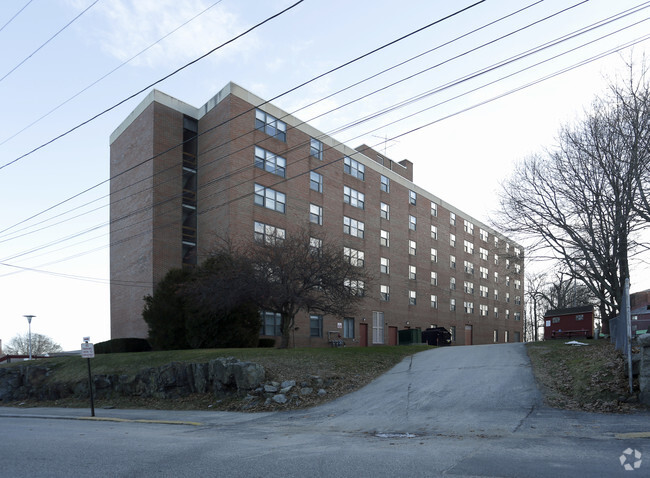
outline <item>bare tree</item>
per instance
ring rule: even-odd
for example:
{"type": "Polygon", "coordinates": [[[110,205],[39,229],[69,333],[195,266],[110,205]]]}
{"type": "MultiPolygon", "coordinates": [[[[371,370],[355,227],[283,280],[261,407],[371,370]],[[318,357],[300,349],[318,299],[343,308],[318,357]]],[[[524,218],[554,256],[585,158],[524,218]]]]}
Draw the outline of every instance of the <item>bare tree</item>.
{"type": "MultiPolygon", "coordinates": [[[[31,351],[32,355],[43,355],[51,353],[61,352],[63,351],[60,345],[54,342],[50,337],[36,333],[31,333],[31,351]]],[[[20,334],[12,338],[6,347],[5,353],[9,355],[25,355],[29,354],[29,334],[20,334]]]]}
{"type": "Polygon", "coordinates": [[[635,206],[638,191],[633,158],[648,153],[639,151],[648,144],[631,139],[628,131],[643,128],[643,134],[650,135],[650,123],[646,122],[642,125],[622,124],[626,122],[634,123],[636,116],[628,112],[630,105],[612,93],[595,100],[591,109],[579,123],[572,127],[565,126],[560,132],[557,147],[526,159],[519,164],[510,178],[505,181],[500,196],[501,206],[495,224],[504,231],[532,242],[529,253],[540,259],[553,259],[574,278],[588,287],[599,300],[602,317],[613,317],[618,313],[625,278],[629,276],[629,258],[641,249],[635,239],[636,235],[646,224],[639,215],[635,206]]]}

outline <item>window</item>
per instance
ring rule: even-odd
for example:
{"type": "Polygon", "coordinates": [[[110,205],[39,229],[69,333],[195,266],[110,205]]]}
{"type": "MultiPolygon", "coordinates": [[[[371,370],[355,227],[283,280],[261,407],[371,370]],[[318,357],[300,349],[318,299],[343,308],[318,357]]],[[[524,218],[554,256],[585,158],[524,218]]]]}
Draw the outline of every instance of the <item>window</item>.
{"type": "Polygon", "coordinates": [[[464,281],[464,292],[470,294],[474,294],[474,285],[473,283],[468,281],[464,281]]]}
{"type": "Polygon", "coordinates": [[[514,286],[515,290],[517,290],[521,289],[521,281],[519,279],[515,279],[514,282],[514,286]]]}
{"type": "Polygon", "coordinates": [[[479,287],[480,291],[480,296],[484,298],[487,298],[489,295],[489,290],[487,286],[480,285],[482,286],[479,287]]]}
{"type": "Polygon", "coordinates": [[[515,272],[516,274],[520,274],[521,272],[521,265],[519,264],[514,264],[515,272]]]}
{"type": "MultiPolygon", "coordinates": [[[[515,305],[521,305],[521,296],[515,296],[515,297],[514,301],[515,305]]],[[[582,320],[577,318],[579,317],[576,317],[576,320],[582,320]]]]}
{"type": "Polygon", "coordinates": [[[431,285],[437,286],[438,284],[438,277],[437,272],[433,271],[431,271],[430,278],[431,285]]]}
{"type": "Polygon", "coordinates": [[[281,314],[268,311],[261,311],[260,313],[262,324],[260,335],[273,336],[281,336],[281,314]]]}
{"type": "Polygon", "coordinates": [[[437,217],[438,213],[437,203],[431,202],[431,216],[436,217],[437,217]]]}
{"type": "Polygon", "coordinates": [[[265,132],[265,133],[282,141],[286,142],[286,123],[263,111],[256,108],[255,121],[255,127],[257,130],[265,132]]]}
{"type": "Polygon", "coordinates": [[[450,268],[455,269],[456,269],[456,257],[452,255],[450,255],[450,268]]]}
{"type": "Polygon", "coordinates": [[[506,243],[506,248],[505,246],[506,253],[509,253],[510,248],[510,244],[508,243],[506,243]]]}
{"type": "Polygon", "coordinates": [[[417,226],[417,219],[415,216],[411,215],[409,215],[409,229],[415,231],[417,226]]]}
{"type": "Polygon", "coordinates": [[[516,321],[520,321],[521,319],[521,312],[514,312],[514,320],[516,321]]]}
{"type": "Polygon", "coordinates": [[[493,291],[494,299],[496,301],[500,300],[499,299],[499,293],[498,289],[495,288],[493,291]]]}
{"type": "Polygon", "coordinates": [[[286,172],[286,159],[261,148],[256,146],[255,149],[255,166],[266,171],[285,178],[286,172]]]}
{"type": "Polygon", "coordinates": [[[464,270],[466,273],[473,274],[474,272],[474,264],[468,261],[464,261],[464,270]]]}
{"type": "Polygon", "coordinates": [[[384,344],[384,312],[373,311],[373,344],[384,344]]]}
{"type": "Polygon", "coordinates": [[[431,238],[435,240],[439,239],[438,238],[438,230],[436,226],[435,225],[431,225],[431,238]]]}
{"type": "Polygon", "coordinates": [[[409,240],[409,254],[412,255],[416,255],[416,248],[417,246],[415,241],[411,240],[409,240]]]}
{"type": "Polygon", "coordinates": [[[514,249],[514,253],[515,257],[519,258],[521,253],[520,249],[516,247],[514,249]]]}
{"type": "Polygon", "coordinates": [[[450,213],[450,225],[455,226],[456,224],[456,217],[455,213],[451,212],[450,213]]]}
{"type": "Polygon", "coordinates": [[[324,159],[323,158],[323,143],[316,139],[312,138],[311,137],[310,148],[310,155],[320,160],[324,159]]]}
{"type": "Polygon", "coordinates": [[[431,262],[436,263],[437,263],[438,259],[437,249],[433,248],[431,248],[431,262]]]}
{"type": "Polygon", "coordinates": [[[507,293],[505,295],[505,302],[508,303],[510,302],[510,295],[511,294],[507,293]]]}
{"type": "Polygon", "coordinates": [[[450,234],[450,245],[451,247],[455,247],[456,242],[456,238],[455,234],[451,233],[450,234]]]}
{"type": "Polygon", "coordinates": [[[479,231],[479,235],[481,240],[485,242],[489,241],[488,240],[488,232],[480,228],[479,231]]]}
{"type": "Polygon", "coordinates": [[[508,276],[506,276],[506,281],[505,279],[506,286],[510,286],[510,277],[508,276]]]}
{"type": "Polygon", "coordinates": [[[416,205],[417,201],[417,193],[411,190],[409,190],[409,204],[414,205],[416,205]]]}
{"type": "Polygon", "coordinates": [[[451,277],[450,280],[450,290],[456,290],[456,279],[453,277],[451,277]]]}
{"type": "Polygon", "coordinates": [[[489,254],[487,249],[481,247],[479,250],[479,255],[480,259],[488,261],[488,255],[489,254]]]}
{"type": "Polygon", "coordinates": [[[409,305],[416,305],[416,291],[412,290],[409,290],[409,305]]]}
{"type": "Polygon", "coordinates": [[[389,247],[389,236],[390,236],[389,232],[384,230],[380,230],[380,245],[384,246],[389,247]]]}
{"type": "Polygon", "coordinates": [[[486,305],[481,304],[479,307],[480,311],[480,313],[479,311],[480,316],[487,317],[488,315],[488,306],[486,305]]]}
{"type": "Polygon", "coordinates": [[[431,308],[437,309],[438,307],[438,305],[437,296],[432,294],[430,297],[431,308]]]}
{"type": "Polygon", "coordinates": [[[494,239],[494,244],[495,248],[499,246],[499,238],[495,236],[494,239]]]}
{"type": "Polygon", "coordinates": [[[364,297],[365,286],[364,282],[359,280],[344,279],[344,285],[349,291],[351,295],[355,295],[360,297],[364,297]]]}
{"type": "Polygon", "coordinates": [[[416,266],[410,265],[409,266],[409,279],[412,280],[416,280],[416,266]]]}
{"type": "Polygon", "coordinates": [[[390,299],[390,290],[388,285],[380,285],[380,300],[385,301],[389,301],[390,299]]]}
{"type": "Polygon", "coordinates": [[[389,274],[390,272],[390,262],[388,258],[381,257],[380,260],[380,272],[382,273],[389,274]]]}
{"type": "Polygon", "coordinates": [[[381,218],[389,220],[390,218],[390,207],[388,204],[381,202],[380,205],[380,212],[381,218]]]}
{"type": "Polygon", "coordinates": [[[510,269],[510,260],[508,259],[506,259],[506,269],[510,269]]]}
{"type": "Polygon", "coordinates": [[[480,267],[480,278],[483,279],[489,279],[489,272],[487,268],[485,267],[480,267]]]}
{"type": "Polygon", "coordinates": [[[469,254],[473,254],[474,252],[474,244],[466,240],[464,240],[464,251],[469,254]]]}
{"type": "Polygon", "coordinates": [[[323,211],[322,207],[314,204],[310,204],[310,211],[309,218],[310,222],[315,224],[322,225],[323,221],[323,211]]]}
{"type": "Polygon", "coordinates": [[[496,253],[494,256],[494,263],[495,265],[499,265],[499,257],[496,253]]]}
{"type": "Polygon", "coordinates": [[[456,309],[456,299],[452,298],[450,300],[450,311],[455,311],[456,309]]]}
{"type": "Polygon", "coordinates": [[[504,331],[504,342],[509,342],[509,331],[504,331]]]}
{"type": "Polygon", "coordinates": [[[365,198],[364,194],[358,191],[347,186],[344,186],[344,202],[360,209],[364,209],[365,198]]]}
{"type": "Polygon", "coordinates": [[[345,338],[352,339],[355,337],[354,330],[354,318],[346,317],[343,322],[343,337],[345,338]]]}
{"type": "Polygon", "coordinates": [[[323,192],[323,176],[317,172],[311,171],[310,174],[310,189],[318,192],[321,193],[323,192]]]}
{"type": "Polygon", "coordinates": [[[465,232],[470,234],[473,235],[474,229],[474,225],[470,222],[466,220],[464,220],[464,230],[465,232]]]}
{"type": "Polygon", "coordinates": [[[277,242],[281,241],[285,239],[286,231],[280,228],[255,221],[254,226],[254,238],[256,241],[268,244],[273,244],[277,242]]]}
{"type": "Polygon", "coordinates": [[[322,239],[311,237],[310,238],[310,250],[311,252],[319,255],[322,251],[322,239]]]}
{"type": "Polygon", "coordinates": [[[456,326],[451,326],[449,329],[450,334],[451,336],[451,340],[452,342],[456,342],[456,326]]]}
{"type": "Polygon", "coordinates": [[[364,237],[364,230],[365,226],[363,222],[344,216],[344,233],[357,237],[362,238],[364,237]]]}
{"type": "Polygon", "coordinates": [[[316,315],[312,314],[310,317],[310,337],[322,337],[322,327],[323,319],[322,315],[316,315]]]}
{"type": "Polygon", "coordinates": [[[255,204],[283,213],[285,212],[286,198],[285,194],[255,183],[254,187],[255,195],[254,200],[255,204]]]}
{"type": "Polygon", "coordinates": [[[365,177],[365,166],[357,161],[345,156],[344,159],[344,172],[359,179],[363,181],[365,177]]]}
{"type": "Polygon", "coordinates": [[[510,313],[508,309],[506,309],[505,312],[505,317],[508,321],[510,318],[510,313]]]}
{"type": "Polygon", "coordinates": [[[495,319],[496,318],[500,317],[499,316],[498,307],[494,307],[493,311],[495,319]]]}
{"type": "Polygon", "coordinates": [[[495,330],[493,332],[493,341],[494,343],[498,343],[498,332],[499,331],[495,330]]]}
{"type": "Polygon", "coordinates": [[[388,193],[390,192],[390,179],[382,175],[381,174],[380,181],[380,190],[388,193]]]}
{"type": "Polygon", "coordinates": [[[497,283],[499,282],[499,279],[498,272],[495,271],[494,274],[494,282],[497,283]]]}
{"type": "Polygon", "coordinates": [[[464,301],[464,312],[468,314],[473,314],[474,308],[473,302],[464,301]]]}
{"type": "Polygon", "coordinates": [[[347,247],[344,247],[344,256],[347,262],[354,266],[359,267],[363,267],[365,263],[365,253],[362,251],[347,247]]]}

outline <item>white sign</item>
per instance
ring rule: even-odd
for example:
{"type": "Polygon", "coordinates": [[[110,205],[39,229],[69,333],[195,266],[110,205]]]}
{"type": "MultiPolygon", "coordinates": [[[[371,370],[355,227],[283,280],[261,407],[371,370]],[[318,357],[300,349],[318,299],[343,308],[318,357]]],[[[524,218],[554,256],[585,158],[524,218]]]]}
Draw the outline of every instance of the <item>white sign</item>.
{"type": "Polygon", "coordinates": [[[337,325],[337,329],[342,329],[343,325],[341,322],[338,322],[337,325]]]}
{"type": "Polygon", "coordinates": [[[86,342],[81,344],[81,357],[84,358],[94,358],[95,354],[94,351],[94,345],[91,343],[86,342]]]}

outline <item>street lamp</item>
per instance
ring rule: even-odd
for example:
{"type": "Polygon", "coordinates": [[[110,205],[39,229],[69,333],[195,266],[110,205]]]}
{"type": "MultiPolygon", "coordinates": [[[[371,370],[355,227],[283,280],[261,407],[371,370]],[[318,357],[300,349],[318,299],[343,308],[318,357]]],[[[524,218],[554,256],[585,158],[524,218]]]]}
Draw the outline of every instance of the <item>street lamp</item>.
{"type": "Polygon", "coordinates": [[[29,360],[32,360],[32,352],[31,333],[31,320],[36,316],[34,315],[24,315],[25,318],[27,318],[29,327],[29,360]]]}

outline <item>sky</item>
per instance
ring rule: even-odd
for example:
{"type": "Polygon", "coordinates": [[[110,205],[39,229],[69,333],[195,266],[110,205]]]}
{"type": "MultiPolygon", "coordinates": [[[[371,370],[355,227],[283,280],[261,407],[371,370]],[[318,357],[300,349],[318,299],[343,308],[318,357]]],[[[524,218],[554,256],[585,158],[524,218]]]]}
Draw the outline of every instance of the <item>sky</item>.
{"type": "MultiPolygon", "coordinates": [[[[29,329],[24,315],[33,314],[32,332],[48,335],[67,350],[77,350],[85,335],[94,343],[110,339],[109,280],[109,136],[152,88],[200,108],[231,80],[265,99],[352,147],[366,143],[397,161],[407,158],[414,163],[414,183],[487,225],[497,206],[497,192],[517,161],[553,146],[560,126],[575,123],[608,83],[625,74],[625,61],[642,58],[648,45],[650,2],[619,0],[528,0],[388,1],[306,0],[237,39],[229,41],[292,5],[295,1],[208,0],[4,0],[0,16],[0,339],[4,344],[29,329]],[[590,29],[596,23],[624,12],[630,14],[590,29]]],[[[650,289],[647,263],[635,264],[631,277],[632,291],[650,289]]]]}

